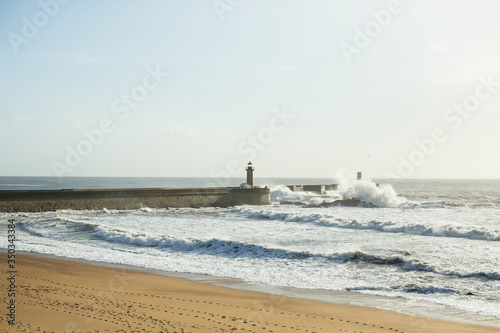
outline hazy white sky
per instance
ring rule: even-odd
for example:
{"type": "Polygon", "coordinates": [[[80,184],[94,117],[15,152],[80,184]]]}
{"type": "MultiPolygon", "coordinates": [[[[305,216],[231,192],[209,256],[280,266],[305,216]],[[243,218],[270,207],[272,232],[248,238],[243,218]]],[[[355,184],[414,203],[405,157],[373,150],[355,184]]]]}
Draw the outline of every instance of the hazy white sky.
{"type": "Polygon", "coordinates": [[[500,2],[496,0],[377,0],[361,1],[307,0],[69,1],[44,0],[0,2],[0,103],[0,176],[215,176],[243,176],[243,167],[251,158],[259,177],[333,177],[341,169],[351,175],[362,170],[366,177],[400,176],[414,178],[500,178],[500,2]]]}

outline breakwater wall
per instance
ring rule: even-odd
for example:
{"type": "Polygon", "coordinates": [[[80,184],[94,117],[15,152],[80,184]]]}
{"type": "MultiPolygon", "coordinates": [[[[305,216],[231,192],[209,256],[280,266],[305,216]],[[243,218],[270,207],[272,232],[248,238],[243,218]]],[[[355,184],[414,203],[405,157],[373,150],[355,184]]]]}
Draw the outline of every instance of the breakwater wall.
{"type": "Polygon", "coordinates": [[[287,185],[287,186],[291,191],[298,192],[306,191],[309,192],[314,192],[320,194],[325,194],[327,190],[328,191],[333,191],[338,189],[340,185],[336,184],[328,184],[324,185],[287,185]]]}
{"type": "MultiPolygon", "coordinates": [[[[323,195],[327,193],[327,191],[334,191],[339,189],[341,185],[337,184],[327,184],[325,185],[287,185],[287,186],[291,191],[296,192],[312,192],[323,195]]],[[[381,185],[377,183],[376,182],[376,186],[378,187],[381,185]]]]}
{"type": "Polygon", "coordinates": [[[156,208],[203,207],[224,207],[240,205],[260,205],[271,204],[269,188],[258,188],[244,189],[229,187],[215,187],[213,188],[157,188],[135,189],[84,189],[62,190],[6,191],[0,191],[0,212],[34,212],[53,211],[63,209],[85,210],[102,209],[136,209],[144,207],[156,208]]]}

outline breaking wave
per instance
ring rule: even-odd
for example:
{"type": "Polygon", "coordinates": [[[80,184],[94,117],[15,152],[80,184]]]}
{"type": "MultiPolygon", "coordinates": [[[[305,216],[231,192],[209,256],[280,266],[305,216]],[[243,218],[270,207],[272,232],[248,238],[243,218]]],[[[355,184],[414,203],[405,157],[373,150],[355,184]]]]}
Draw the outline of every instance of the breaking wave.
{"type": "Polygon", "coordinates": [[[437,287],[430,285],[409,284],[402,286],[392,286],[388,288],[386,287],[358,287],[346,288],[347,291],[393,291],[395,290],[406,293],[425,294],[425,295],[434,294],[460,295],[471,295],[471,293],[465,293],[454,289],[437,287]]]}
{"type": "Polygon", "coordinates": [[[385,184],[379,186],[371,180],[359,180],[349,183],[340,185],[340,192],[343,200],[355,199],[370,203],[379,207],[388,207],[397,206],[407,201],[405,198],[398,197],[397,193],[391,185],[385,184]]]}
{"type": "Polygon", "coordinates": [[[290,212],[278,212],[270,210],[256,210],[246,207],[241,207],[235,209],[239,214],[247,218],[260,219],[279,220],[287,222],[302,223],[307,223],[325,227],[332,227],[350,229],[371,230],[392,233],[402,233],[438,237],[466,238],[469,239],[491,241],[500,241],[500,230],[492,230],[482,227],[464,227],[447,224],[441,225],[434,225],[419,223],[410,223],[404,224],[395,222],[369,221],[360,221],[353,219],[336,218],[332,215],[319,213],[313,214],[290,212]]]}
{"type": "Polygon", "coordinates": [[[333,198],[340,198],[335,194],[327,196],[322,196],[318,194],[311,192],[294,192],[284,185],[271,186],[271,194],[270,192],[272,202],[283,202],[281,201],[297,202],[307,204],[320,204],[325,201],[333,201],[333,198]]]}
{"type": "Polygon", "coordinates": [[[98,226],[95,233],[105,241],[148,247],[155,247],[165,251],[182,252],[194,252],[198,254],[236,258],[308,260],[306,259],[326,260],[341,263],[361,262],[376,265],[396,266],[405,271],[424,271],[442,275],[455,276],[465,278],[484,278],[494,280],[500,280],[500,274],[492,272],[476,272],[464,273],[441,270],[427,263],[409,258],[409,252],[401,256],[384,256],[367,254],[359,251],[343,253],[327,254],[317,254],[304,251],[294,251],[267,247],[263,245],[251,244],[235,241],[230,241],[214,238],[206,240],[200,239],[186,239],[165,235],[152,234],[141,232],[133,232],[121,229],[98,226]]]}
{"type": "Polygon", "coordinates": [[[399,197],[391,185],[385,184],[379,185],[369,180],[361,180],[357,181],[345,181],[340,184],[338,190],[327,192],[326,196],[310,192],[293,192],[288,187],[283,185],[271,187],[271,200],[274,202],[288,201],[289,202],[299,202],[311,205],[318,205],[327,202],[332,202],[339,199],[344,200],[357,200],[372,204],[378,207],[394,207],[406,202],[405,198],[399,197]]]}
{"type": "Polygon", "coordinates": [[[23,222],[21,221],[17,223],[17,227],[34,236],[49,238],[63,239],[69,236],[73,237],[83,233],[91,234],[97,229],[97,225],[69,219],[67,218],[57,217],[55,218],[50,218],[38,219],[32,222],[23,222]]]}

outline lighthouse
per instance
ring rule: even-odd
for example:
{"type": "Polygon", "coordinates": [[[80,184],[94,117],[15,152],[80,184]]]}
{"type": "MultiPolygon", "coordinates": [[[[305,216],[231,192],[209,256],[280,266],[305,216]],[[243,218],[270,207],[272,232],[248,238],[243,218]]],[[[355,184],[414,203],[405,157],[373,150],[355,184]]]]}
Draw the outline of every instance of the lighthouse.
{"type": "Polygon", "coordinates": [[[255,168],[253,167],[251,162],[249,162],[247,168],[246,167],[247,175],[247,184],[251,187],[253,187],[253,172],[255,168]]]}

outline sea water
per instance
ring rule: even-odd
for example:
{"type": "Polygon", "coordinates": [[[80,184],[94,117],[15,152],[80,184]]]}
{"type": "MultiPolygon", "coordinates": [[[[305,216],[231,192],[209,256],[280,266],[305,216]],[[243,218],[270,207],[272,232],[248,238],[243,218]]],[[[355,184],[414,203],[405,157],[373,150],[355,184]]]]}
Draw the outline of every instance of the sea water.
{"type": "MultiPolygon", "coordinates": [[[[485,324],[500,326],[500,180],[406,180],[378,186],[370,180],[335,180],[341,183],[339,189],[323,195],[306,192],[291,192],[284,184],[333,183],[332,179],[265,179],[258,182],[271,188],[272,205],[263,206],[241,206],[226,208],[169,208],[155,209],[146,207],[136,210],[117,210],[107,209],[88,211],[60,210],[55,212],[10,214],[0,213],[2,247],[7,248],[7,220],[15,217],[17,229],[17,250],[27,251],[115,264],[124,264],[165,271],[191,273],[240,279],[255,284],[312,291],[307,295],[324,295],[318,299],[327,300],[335,291],[350,292],[359,301],[355,304],[376,306],[397,310],[404,308],[427,309],[427,313],[451,313],[457,320],[465,318],[485,324]],[[353,198],[373,204],[379,208],[329,206],[324,203],[353,198]]],[[[66,178],[63,184],[52,178],[20,178],[0,177],[0,189],[98,188],[202,186],[210,181],[202,178],[66,178]]],[[[242,180],[232,180],[229,185],[238,185],[242,180]]]]}

